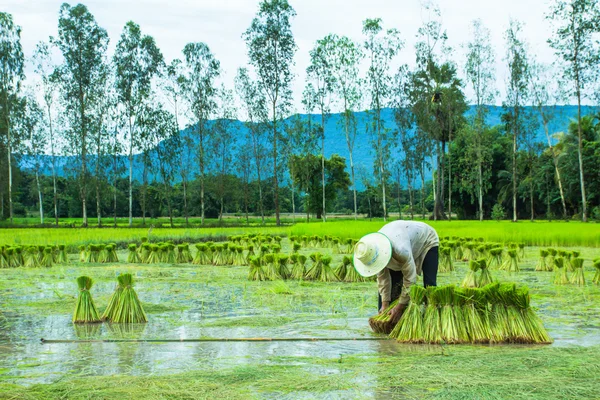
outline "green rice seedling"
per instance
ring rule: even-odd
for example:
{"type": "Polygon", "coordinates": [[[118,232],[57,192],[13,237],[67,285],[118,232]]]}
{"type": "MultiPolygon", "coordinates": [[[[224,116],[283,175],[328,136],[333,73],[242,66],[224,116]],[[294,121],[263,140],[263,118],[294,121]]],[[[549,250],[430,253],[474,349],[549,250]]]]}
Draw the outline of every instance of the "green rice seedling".
{"type": "Polygon", "coordinates": [[[10,247],[5,250],[8,268],[16,268],[18,265],[14,256],[15,250],[13,247],[10,247]]]}
{"type": "Polygon", "coordinates": [[[498,283],[492,283],[481,288],[487,301],[490,305],[488,314],[490,331],[490,343],[501,343],[507,341],[508,323],[508,315],[504,304],[499,294],[500,284],[498,283]]]}
{"type": "Polygon", "coordinates": [[[44,251],[44,256],[40,265],[43,267],[49,268],[52,267],[53,263],[53,258],[52,251],[53,251],[52,247],[46,247],[44,251]]]}
{"type": "Polygon", "coordinates": [[[64,244],[60,244],[59,246],[58,244],[58,263],[64,264],[68,263],[68,258],[66,250],[66,246],[64,244]]]}
{"type": "Polygon", "coordinates": [[[477,278],[476,273],[479,269],[479,262],[475,260],[471,260],[469,263],[469,269],[466,275],[461,284],[461,287],[477,287],[477,278]]]}
{"type": "MultiPolygon", "coordinates": [[[[18,267],[22,267],[24,265],[23,248],[22,246],[14,246],[15,253],[14,254],[15,260],[18,267]]],[[[56,257],[52,260],[55,262],[56,257]]],[[[53,257],[55,253],[53,251],[53,257]]]]}
{"type": "Polygon", "coordinates": [[[279,276],[283,279],[287,279],[291,275],[288,267],[289,261],[289,256],[284,254],[278,254],[276,257],[278,269],[278,272],[279,276]]]}
{"type": "Polygon", "coordinates": [[[457,337],[459,343],[469,343],[471,340],[467,327],[465,319],[466,305],[466,299],[462,296],[460,292],[461,288],[455,288],[453,298],[453,308],[457,331],[457,337]]]}
{"type": "Polygon", "coordinates": [[[462,313],[464,320],[464,326],[472,343],[489,343],[491,334],[490,332],[489,321],[487,317],[487,302],[484,291],[479,288],[463,288],[455,290],[455,294],[462,298],[463,306],[462,313]]]}
{"type": "Polygon", "coordinates": [[[442,343],[441,325],[438,294],[436,287],[431,286],[426,289],[426,304],[423,321],[424,331],[424,339],[425,343],[434,344],[442,343]]]}
{"type": "Polygon", "coordinates": [[[224,244],[223,242],[223,265],[233,265],[234,255],[234,251],[235,245],[232,243],[225,242],[224,244]]]}
{"type": "Polygon", "coordinates": [[[525,250],[526,244],[524,243],[518,243],[518,251],[519,259],[523,259],[525,256],[525,250]]]}
{"type": "Polygon", "coordinates": [[[340,281],[344,281],[346,276],[349,269],[354,269],[351,258],[348,256],[344,256],[340,265],[336,268],[335,272],[337,276],[340,281]]]}
{"type": "Polygon", "coordinates": [[[206,243],[207,249],[206,254],[210,262],[207,264],[206,265],[214,264],[214,259],[216,255],[216,250],[215,246],[216,246],[214,242],[210,241],[209,241],[207,242],[206,243]]]}
{"type": "Polygon", "coordinates": [[[554,266],[554,260],[558,253],[556,249],[552,248],[548,248],[547,251],[548,249],[549,256],[547,260],[547,269],[549,270],[553,270],[554,266]]]}
{"type": "Polygon", "coordinates": [[[86,246],[84,245],[80,245],[78,246],[79,252],[79,261],[81,262],[85,262],[87,253],[86,250],[86,246]]]}
{"type": "Polygon", "coordinates": [[[282,240],[282,237],[278,236],[274,236],[273,238],[276,243],[280,245],[282,240]]]}
{"type": "Polygon", "coordinates": [[[500,269],[503,263],[502,258],[504,251],[504,249],[500,247],[496,247],[490,250],[490,257],[488,265],[490,269],[500,269]]]}
{"type": "MultiPolygon", "coordinates": [[[[347,268],[346,274],[344,278],[344,282],[364,282],[368,280],[368,278],[366,278],[360,275],[356,270],[352,264],[349,268],[347,268]]],[[[376,276],[374,276],[373,279],[376,279],[376,276]]]]}
{"type": "Polygon", "coordinates": [[[240,245],[235,245],[232,250],[233,251],[235,252],[233,256],[233,265],[239,266],[243,266],[248,265],[244,256],[244,247],[240,245]]]}
{"type": "Polygon", "coordinates": [[[597,285],[600,285],[600,258],[593,260],[593,266],[595,269],[595,274],[592,280],[593,283],[597,285]]]}
{"type": "Polygon", "coordinates": [[[261,258],[257,256],[250,256],[249,261],[249,274],[248,279],[252,281],[263,281],[267,280],[261,261],[261,258]]]}
{"type": "Polygon", "coordinates": [[[322,268],[322,261],[321,263],[322,254],[315,252],[316,253],[311,253],[309,257],[312,263],[311,267],[307,271],[306,278],[310,280],[319,280],[321,274],[322,268]]]}
{"type": "Polygon", "coordinates": [[[260,257],[262,258],[267,254],[270,252],[269,246],[265,245],[260,245],[259,254],[260,257]]]}
{"type": "Polygon", "coordinates": [[[557,285],[563,285],[569,283],[569,279],[567,274],[567,270],[565,266],[564,258],[560,257],[554,258],[554,260],[553,283],[557,285]]]}
{"type": "Polygon", "coordinates": [[[317,279],[323,282],[333,282],[338,281],[338,279],[332,267],[331,268],[332,257],[328,255],[323,255],[321,258],[321,263],[322,267],[320,276],[317,279]]]}
{"type": "MultiPolygon", "coordinates": [[[[295,262],[294,263],[290,273],[290,278],[296,280],[303,280],[306,274],[306,265],[307,257],[303,254],[297,254],[297,261],[295,262]]],[[[293,257],[296,254],[292,254],[293,257]]]]}
{"type": "Polygon", "coordinates": [[[426,289],[418,285],[415,284],[410,287],[410,303],[402,316],[390,334],[390,337],[395,339],[399,342],[406,343],[423,343],[425,339],[424,337],[423,314],[422,310],[426,294],[426,289]]]}
{"type": "Polygon", "coordinates": [[[515,249],[511,249],[507,251],[508,256],[500,268],[508,272],[518,272],[520,271],[518,261],[518,257],[517,250],[515,249]]]}
{"type": "Polygon", "coordinates": [[[380,333],[388,335],[392,332],[394,326],[391,322],[391,317],[389,313],[399,302],[399,298],[390,303],[390,304],[384,311],[370,318],[369,319],[369,324],[374,333],[380,333]]]}
{"type": "Polygon", "coordinates": [[[151,251],[151,245],[148,243],[142,243],[140,247],[140,259],[142,263],[148,263],[148,261],[151,251]]]}
{"type": "Polygon", "coordinates": [[[224,253],[224,245],[220,243],[216,243],[214,248],[213,255],[213,259],[212,264],[216,266],[218,266],[225,265],[226,261],[226,257],[224,253]]]}
{"type": "Polygon", "coordinates": [[[493,278],[489,269],[487,266],[487,263],[485,259],[481,259],[478,261],[479,267],[479,269],[480,273],[478,278],[477,279],[477,287],[482,287],[488,284],[493,282],[493,278]]]}
{"type": "Polygon", "coordinates": [[[165,262],[171,264],[175,264],[176,262],[175,245],[171,243],[168,243],[165,245],[166,249],[166,253],[165,262]]]}
{"type": "Polygon", "coordinates": [[[157,264],[161,262],[160,255],[160,249],[158,244],[151,244],[150,247],[150,251],[147,258],[147,263],[150,264],[157,264]]]}
{"type": "Polygon", "coordinates": [[[455,261],[463,261],[464,257],[464,255],[465,243],[464,238],[460,238],[457,242],[456,249],[454,252],[455,261]]]}
{"type": "Polygon", "coordinates": [[[573,258],[571,261],[573,268],[574,272],[571,276],[570,279],[570,283],[575,285],[584,286],[585,284],[585,279],[584,275],[583,266],[584,260],[581,258],[573,258]]]}
{"type": "Polygon", "coordinates": [[[118,299],[117,305],[113,313],[110,317],[109,322],[116,323],[147,323],[147,317],[144,311],[141,303],[133,287],[133,276],[130,274],[120,274],[118,278],[119,285],[122,289],[118,299]]]}
{"type": "Polygon", "coordinates": [[[552,341],[541,320],[530,306],[531,298],[529,290],[526,286],[524,286],[515,291],[514,298],[514,304],[521,314],[522,320],[527,333],[528,338],[530,339],[530,343],[547,344],[551,343],[552,341]]]}
{"type": "Polygon", "coordinates": [[[99,315],[90,292],[93,282],[91,278],[86,276],[81,276],[77,278],[77,282],[79,289],[79,293],[76,305],[72,319],[72,322],[77,324],[88,323],[97,323],[102,321],[99,315]]]}
{"type": "Polygon", "coordinates": [[[101,263],[105,263],[109,262],[108,252],[105,244],[98,244],[99,252],[97,262],[101,263]]]}
{"type": "Polygon", "coordinates": [[[437,287],[437,295],[440,306],[440,326],[442,339],[447,343],[452,344],[461,343],[461,339],[459,333],[457,323],[461,323],[456,318],[454,307],[455,301],[454,296],[455,287],[452,285],[437,287]]]}
{"type": "Polygon", "coordinates": [[[546,264],[547,266],[547,259],[549,255],[549,254],[548,250],[544,249],[540,249],[540,257],[537,264],[536,263],[535,271],[547,271],[546,264]]]}
{"type": "Polygon", "coordinates": [[[262,259],[262,263],[264,272],[267,279],[272,281],[283,278],[279,274],[278,262],[277,255],[273,253],[267,253],[262,259]]]}
{"type": "Polygon", "coordinates": [[[197,265],[209,265],[212,263],[209,256],[207,254],[208,250],[208,246],[206,244],[202,243],[198,243],[194,246],[196,247],[196,252],[194,257],[192,261],[192,264],[197,265]]]}
{"type": "Polygon", "coordinates": [[[254,251],[254,245],[250,244],[249,243],[246,247],[246,251],[245,261],[245,265],[250,265],[250,257],[252,257],[256,255],[254,251]]]}
{"type": "Polygon", "coordinates": [[[25,254],[25,262],[24,266],[27,268],[35,268],[40,266],[37,256],[37,248],[33,247],[28,247],[25,254]]]}
{"type": "Polygon", "coordinates": [[[477,257],[476,258],[475,243],[473,242],[466,242],[464,246],[463,255],[462,259],[465,261],[475,260],[477,257]]]}
{"type": "Polygon", "coordinates": [[[277,254],[279,254],[281,251],[281,246],[277,244],[276,244],[274,245],[273,245],[271,249],[272,253],[277,254]]]}
{"type": "Polygon", "coordinates": [[[308,247],[310,243],[307,235],[302,235],[301,238],[300,242],[303,247],[308,247]]]}
{"type": "Polygon", "coordinates": [[[145,243],[149,242],[148,241],[148,237],[141,237],[140,240],[142,244],[145,243]]]}
{"type": "Polygon", "coordinates": [[[168,251],[167,244],[163,243],[159,243],[158,245],[157,243],[158,249],[158,253],[157,251],[159,263],[166,263],[167,261],[168,255],[168,251]]]}
{"type": "Polygon", "coordinates": [[[581,252],[579,251],[574,250],[570,253],[572,253],[572,257],[575,258],[579,258],[581,254],[581,252]]]}
{"type": "Polygon", "coordinates": [[[345,246],[344,254],[352,254],[353,252],[355,243],[353,239],[351,238],[347,238],[344,240],[345,246]]]}
{"type": "Polygon", "coordinates": [[[341,254],[340,239],[338,238],[334,238],[332,239],[333,247],[333,253],[336,254],[341,254]]]}
{"type": "Polygon", "coordinates": [[[136,264],[137,263],[141,263],[141,259],[139,255],[137,249],[137,245],[134,243],[132,243],[128,245],[128,255],[127,262],[136,264]]]}
{"type": "Polygon", "coordinates": [[[565,260],[565,265],[567,268],[569,273],[570,272],[574,272],[574,270],[571,261],[573,254],[571,251],[562,250],[558,250],[558,255],[563,257],[565,260]]]}
{"type": "Polygon", "coordinates": [[[46,246],[42,245],[38,245],[37,247],[38,253],[37,252],[38,258],[38,262],[41,264],[44,257],[44,253],[45,249],[46,246]]]}
{"type": "Polygon", "coordinates": [[[482,258],[486,258],[488,255],[486,247],[484,244],[482,244],[476,247],[476,252],[477,258],[481,259],[482,258]]]}
{"type": "Polygon", "coordinates": [[[515,283],[501,283],[498,291],[498,295],[502,304],[506,308],[507,323],[505,333],[505,340],[514,343],[531,343],[533,339],[530,338],[522,315],[517,307],[516,300],[516,296],[517,292],[515,283]]]}
{"type": "Polygon", "coordinates": [[[111,263],[115,263],[119,262],[117,251],[116,252],[117,247],[116,243],[112,243],[106,246],[107,256],[107,262],[111,263]]]}
{"type": "Polygon", "coordinates": [[[439,251],[440,255],[439,272],[450,272],[454,270],[452,256],[451,252],[452,252],[451,248],[449,247],[441,247],[439,251]]]}
{"type": "Polygon", "coordinates": [[[175,261],[179,264],[185,263],[187,262],[187,258],[184,254],[185,249],[185,245],[183,244],[178,244],[176,247],[175,261]]]}
{"type": "Polygon", "coordinates": [[[301,249],[301,245],[299,243],[295,242],[292,245],[292,249],[294,253],[296,253],[301,249]]]}

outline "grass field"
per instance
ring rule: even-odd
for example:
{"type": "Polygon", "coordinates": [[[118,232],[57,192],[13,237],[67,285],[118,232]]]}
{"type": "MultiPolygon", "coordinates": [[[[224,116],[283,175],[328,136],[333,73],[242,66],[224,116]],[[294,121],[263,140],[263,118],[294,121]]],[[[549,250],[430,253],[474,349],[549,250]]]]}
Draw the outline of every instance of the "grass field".
{"type": "MultiPolygon", "coordinates": [[[[368,328],[367,318],[376,312],[376,283],[262,282],[247,282],[247,268],[181,265],[78,264],[73,254],[71,264],[44,269],[0,269],[0,347],[0,399],[237,399],[260,398],[272,399],[323,398],[363,399],[395,398],[402,399],[539,399],[598,398],[597,379],[600,373],[600,287],[589,283],[593,274],[589,260],[599,256],[597,248],[580,247],[586,266],[587,287],[551,285],[551,273],[533,271],[539,248],[530,247],[519,274],[491,271],[498,280],[525,283],[532,289],[532,302],[555,342],[548,346],[501,345],[491,346],[444,346],[402,345],[385,339],[371,342],[221,343],[89,343],[39,344],[39,338],[85,339],[90,338],[174,339],[208,337],[376,337],[368,328]],[[116,274],[134,273],[136,290],[147,311],[149,324],[130,327],[106,324],[77,328],[70,323],[77,293],[75,278],[83,273],[95,278],[92,294],[101,312],[114,289],[116,274]]],[[[438,284],[459,283],[466,274],[466,263],[458,263],[456,272],[439,274],[438,284]]],[[[341,258],[336,254],[334,264],[341,258]]]]}

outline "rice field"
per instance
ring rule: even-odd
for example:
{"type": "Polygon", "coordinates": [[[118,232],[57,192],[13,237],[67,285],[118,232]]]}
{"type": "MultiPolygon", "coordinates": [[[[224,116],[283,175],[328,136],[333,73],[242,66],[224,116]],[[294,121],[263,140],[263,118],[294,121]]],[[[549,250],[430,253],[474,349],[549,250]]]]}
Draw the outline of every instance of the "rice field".
{"type": "MultiPolygon", "coordinates": [[[[597,398],[597,377],[600,373],[600,286],[592,282],[595,274],[591,261],[599,257],[596,224],[560,223],[488,223],[455,222],[435,224],[441,236],[472,236],[500,242],[543,242],[544,247],[526,246],[517,271],[489,268],[494,280],[528,286],[531,292],[531,304],[553,340],[551,345],[489,344],[434,345],[398,343],[370,330],[369,319],[377,313],[376,282],[328,282],[293,279],[267,281],[249,280],[249,265],[197,265],[187,262],[138,263],[127,244],[148,236],[153,244],[161,240],[191,241],[192,258],[197,259],[195,243],[237,234],[254,233],[256,228],[154,229],[149,236],[147,229],[38,229],[0,229],[0,243],[69,244],[68,264],[58,263],[49,268],[0,268],[0,399],[217,398],[221,399],[278,398],[377,399],[381,398],[486,399],[533,399],[597,398]],[[78,307],[81,290],[89,290],[99,316],[107,312],[122,276],[132,274],[122,285],[134,288],[148,323],[125,324],[115,323],[74,324],[74,310],[90,310],[90,302],[78,307]],[[554,284],[554,272],[537,271],[550,228],[558,232],[562,226],[563,232],[554,247],[578,251],[583,263],[581,273],[586,284],[554,284]],[[117,259],[105,263],[80,261],[77,245],[118,241],[117,259]],[[186,342],[182,339],[282,338],[364,339],[360,341],[235,342],[186,342]],[[40,339],[65,339],[67,343],[40,343],[40,339]],[[532,226],[542,228],[536,239],[532,226]],[[172,342],[151,342],[161,338],[172,342]],[[93,282],[78,278],[88,276],[93,282]]],[[[293,250],[289,237],[322,233],[353,238],[379,228],[383,222],[336,221],[267,229],[274,235],[282,235],[281,253],[288,254],[293,250]]],[[[453,262],[453,270],[438,273],[438,285],[461,285],[472,272],[483,273],[468,262],[453,262]]],[[[335,268],[341,265],[345,255],[328,247],[306,245],[297,251],[309,259],[317,251],[335,268]]]]}

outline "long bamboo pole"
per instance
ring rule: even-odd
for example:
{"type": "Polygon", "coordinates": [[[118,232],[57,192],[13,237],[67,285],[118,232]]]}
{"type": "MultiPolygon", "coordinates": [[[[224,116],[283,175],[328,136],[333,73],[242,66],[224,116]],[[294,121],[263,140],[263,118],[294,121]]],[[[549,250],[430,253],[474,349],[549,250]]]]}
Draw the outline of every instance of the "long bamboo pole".
{"type": "Polygon", "coordinates": [[[41,339],[41,344],[68,343],[178,343],[182,342],[186,343],[199,342],[299,342],[310,341],[314,342],[327,341],[381,341],[392,340],[386,337],[373,337],[351,338],[317,338],[313,337],[301,338],[267,338],[258,337],[254,338],[208,338],[186,339],[91,339],[87,340],[55,339],[41,339]]]}

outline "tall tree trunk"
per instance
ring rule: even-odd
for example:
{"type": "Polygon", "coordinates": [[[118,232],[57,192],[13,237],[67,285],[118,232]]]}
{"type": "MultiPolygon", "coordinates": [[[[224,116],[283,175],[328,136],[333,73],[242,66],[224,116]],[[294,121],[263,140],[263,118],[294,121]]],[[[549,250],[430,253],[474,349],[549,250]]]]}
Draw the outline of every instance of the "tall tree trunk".
{"type": "Polygon", "coordinates": [[[580,177],[580,183],[582,202],[582,221],[587,223],[587,202],[585,186],[584,177],[584,173],[582,149],[582,129],[581,124],[582,120],[581,115],[581,96],[579,88],[579,78],[577,74],[577,81],[576,79],[577,87],[578,109],[578,157],[580,177]]]}
{"type": "Polygon", "coordinates": [[[450,145],[452,141],[452,130],[450,126],[449,135],[449,141],[447,162],[448,170],[448,221],[452,221],[452,170],[451,149],[450,145]]]}
{"type": "Polygon", "coordinates": [[[383,152],[381,140],[381,119],[380,115],[381,111],[378,102],[377,105],[377,131],[379,154],[379,162],[381,178],[382,192],[382,204],[383,208],[384,222],[388,221],[387,220],[386,193],[385,176],[385,170],[383,160],[383,152]]]}
{"type": "Polygon", "coordinates": [[[131,119],[131,115],[128,116],[129,132],[129,191],[129,227],[133,227],[133,192],[132,188],[133,182],[133,128],[131,119]]]}
{"type": "Polygon", "coordinates": [[[398,219],[401,220],[402,220],[401,200],[401,182],[400,171],[398,171],[397,188],[397,195],[398,215],[398,219]]]}
{"type": "Polygon", "coordinates": [[[484,217],[483,212],[483,177],[482,164],[480,159],[478,167],[478,187],[479,217],[479,221],[483,221],[484,217]]]}
{"type": "Polygon", "coordinates": [[[143,164],[144,164],[143,170],[142,199],[142,226],[146,226],[146,214],[147,192],[147,163],[146,159],[147,155],[144,151],[144,160],[143,164]]]}
{"type": "Polygon", "coordinates": [[[95,169],[96,180],[95,182],[96,196],[97,226],[100,227],[102,226],[101,217],[100,191],[99,183],[100,181],[100,160],[101,152],[100,148],[101,144],[100,133],[100,129],[99,131],[96,143],[97,148],[96,161],[96,171],[95,169]]]}
{"type": "Polygon", "coordinates": [[[199,154],[200,174],[201,194],[200,192],[201,212],[201,224],[204,225],[205,215],[205,182],[204,159],[204,140],[203,134],[204,126],[201,128],[200,126],[201,122],[200,119],[198,123],[199,137],[199,154]]]}
{"type": "Polygon", "coordinates": [[[13,211],[12,188],[12,183],[13,179],[12,172],[12,146],[11,129],[10,122],[8,116],[6,117],[7,129],[7,148],[8,170],[8,174],[9,182],[8,189],[9,207],[9,211],[10,223],[13,224],[13,211]]]}
{"type": "Polygon", "coordinates": [[[325,139],[325,114],[322,107],[321,111],[322,121],[322,136],[321,157],[321,161],[322,183],[322,214],[323,222],[327,222],[326,211],[326,204],[325,181],[325,157],[324,153],[325,139]]]}
{"type": "Polygon", "coordinates": [[[549,133],[548,122],[544,117],[543,113],[540,109],[542,116],[543,124],[549,148],[552,154],[553,161],[557,182],[561,198],[561,202],[563,213],[563,219],[567,219],[567,211],[565,197],[561,178],[560,171],[558,164],[558,156],[556,155],[554,146],[552,144],[549,133]]]}
{"type": "Polygon", "coordinates": [[[292,209],[292,215],[293,223],[295,223],[295,216],[296,212],[295,201],[295,191],[294,178],[293,167],[291,171],[290,170],[291,180],[291,184],[290,182],[292,195],[291,197],[292,209]]]}
{"type": "Polygon", "coordinates": [[[276,220],[276,225],[279,226],[281,225],[280,217],[279,200],[279,192],[277,170],[277,128],[276,101],[274,101],[272,105],[273,117],[273,161],[274,183],[274,197],[276,220]]]}
{"type": "Polygon", "coordinates": [[[53,184],[53,202],[55,218],[55,226],[59,226],[58,207],[57,186],[56,182],[55,161],[55,151],[54,144],[53,127],[51,111],[50,105],[47,105],[47,109],[49,122],[49,130],[50,136],[51,154],[52,160],[51,164],[53,184]]]}
{"type": "Polygon", "coordinates": [[[519,120],[518,105],[515,109],[515,120],[513,121],[514,125],[513,145],[512,164],[512,189],[513,216],[512,221],[516,223],[518,219],[517,214],[517,159],[517,151],[518,129],[519,120]]]}
{"type": "MultiPolygon", "coordinates": [[[[265,221],[264,214],[263,197],[262,190],[261,171],[260,158],[258,144],[258,133],[255,131],[252,132],[253,147],[256,166],[259,194],[259,207],[261,218],[261,222],[264,226],[265,221]]],[[[260,129],[256,125],[252,127],[255,129],[260,129]]]]}
{"type": "Polygon", "coordinates": [[[422,218],[424,219],[426,218],[425,201],[425,181],[424,172],[425,168],[424,163],[425,162],[423,159],[423,165],[422,165],[420,170],[421,182],[421,198],[422,218]]]}
{"type": "Polygon", "coordinates": [[[345,130],[346,138],[349,154],[350,167],[353,191],[354,209],[354,219],[357,220],[357,193],[355,181],[355,177],[353,157],[353,142],[350,138],[349,127],[350,110],[347,109],[347,102],[345,98],[345,130]]]}
{"type": "Polygon", "coordinates": [[[36,169],[36,182],[38,194],[39,207],[40,215],[40,221],[43,226],[44,223],[44,218],[43,201],[41,187],[39,177],[39,172],[37,168],[36,169]]]}
{"type": "Polygon", "coordinates": [[[534,201],[534,191],[533,178],[534,177],[530,176],[530,197],[531,217],[531,222],[533,222],[535,218],[534,201]]]}

